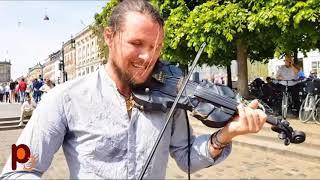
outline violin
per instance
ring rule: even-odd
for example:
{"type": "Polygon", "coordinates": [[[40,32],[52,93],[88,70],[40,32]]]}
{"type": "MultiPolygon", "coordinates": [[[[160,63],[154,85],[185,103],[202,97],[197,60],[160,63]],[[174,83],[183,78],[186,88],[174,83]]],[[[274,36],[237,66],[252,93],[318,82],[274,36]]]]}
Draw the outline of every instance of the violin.
{"type": "MultiPolygon", "coordinates": [[[[237,106],[240,104],[235,100],[235,96],[232,90],[226,86],[212,86],[208,83],[198,83],[189,81],[191,74],[195,67],[206,44],[204,42],[200,48],[192,65],[189,74],[185,77],[183,74],[181,69],[166,62],[158,61],[154,68],[153,72],[149,79],[144,84],[137,86],[132,89],[132,97],[134,102],[134,106],[143,111],[161,111],[165,112],[170,109],[167,115],[165,124],[158,136],[154,145],[138,178],[140,180],[142,179],[147,169],[165,131],[176,107],[178,108],[191,111],[192,115],[201,121],[206,126],[214,128],[219,128],[223,127],[231,120],[233,116],[237,114],[237,106]]],[[[296,131],[290,126],[289,122],[269,115],[266,122],[272,125],[271,129],[279,134],[279,138],[283,140],[285,145],[289,145],[291,143],[299,144],[305,141],[305,133],[301,131],[296,131]]]]}
{"type": "MultiPolygon", "coordinates": [[[[222,128],[231,120],[233,116],[237,115],[237,107],[239,104],[235,98],[235,94],[228,86],[220,85],[215,85],[208,83],[197,83],[192,81],[188,81],[180,99],[178,101],[176,108],[178,108],[190,111],[192,116],[201,121],[205,125],[212,128],[222,128]]],[[[133,89],[132,95],[134,102],[134,106],[143,111],[167,111],[167,109],[171,108],[180,88],[184,78],[182,70],[176,66],[169,63],[168,62],[158,61],[155,67],[151,78],[143,84],[133,89]]],[[[284,140],[284,144],[288,145],[291,143],[298,144],[305,141],[305,133],[301,131],[294,131],[287,120],[282,120],[271,115],[268,115],[266,122],[272,125],[272,130],[279,133],[279,138],[284,140]]]]}

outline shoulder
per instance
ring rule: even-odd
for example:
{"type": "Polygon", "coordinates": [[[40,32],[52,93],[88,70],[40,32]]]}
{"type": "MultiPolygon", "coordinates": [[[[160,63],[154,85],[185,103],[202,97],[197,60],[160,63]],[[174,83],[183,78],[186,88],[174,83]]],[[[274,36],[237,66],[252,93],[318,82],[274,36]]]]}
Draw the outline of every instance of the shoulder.
{"type": "Polygon", "coordinates": [[[98,71],[91,73],[87,75],[83,76],[77,78],[63,83],[64,84],[59,84],[54,87],[44,95],[46,99],[47,98],[63,98],[68,95],[76,96],[81,94],[80,93],[84,91],[92,93],[97,87],[101,87],[96,84],[99,84],[101,80],[100,77],[101,75],[98,69],[98,71]]]}

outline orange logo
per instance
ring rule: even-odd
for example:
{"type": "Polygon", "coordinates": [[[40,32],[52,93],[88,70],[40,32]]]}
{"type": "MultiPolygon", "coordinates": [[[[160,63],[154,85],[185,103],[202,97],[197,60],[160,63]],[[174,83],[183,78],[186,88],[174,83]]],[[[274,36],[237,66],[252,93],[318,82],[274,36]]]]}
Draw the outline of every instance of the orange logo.
{"type": "Polygon", "coordinates": [[[14,143],[12,146],[12,170],[16,170],[17,166],[17,162],[20,163],[25,163],[23,166],[23,170],[28,171],[32,171],[35,166],[38,159],[38,156],[36,155],[31,155],[30,150],[28,146],[24,144],[21,144],[17,146],[14,143]]]}

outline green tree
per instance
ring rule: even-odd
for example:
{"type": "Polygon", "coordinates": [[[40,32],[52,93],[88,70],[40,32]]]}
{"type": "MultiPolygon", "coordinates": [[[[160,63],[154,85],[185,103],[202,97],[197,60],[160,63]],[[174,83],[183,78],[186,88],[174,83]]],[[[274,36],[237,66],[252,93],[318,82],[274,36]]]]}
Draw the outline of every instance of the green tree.
{"type": "Polygon", "coordinates": [[[108,20],[111,15],[112,9],[120,2],[117,0],[110,0],[103,9],[102,12],[95,14],[94,19],[95,17],[95,22],[93,26],[89,27],[93,30],[93,32],[97,37],[97,41],[99,52],[100,50],[99,57],[105,60],[104,61],[103,63],[106,63],[108,56],[108,48],[104,40],[104,34],[103,36],[104,30],[108,25],[108,20]]]}
{"type": "MultiPolygon", "coordinates": [[[[176,62],[182,64],[190,64],[194,58],[198,49],[203,42],[208,43],[200,60],[200,64],[227,66],[231,65],[231,60],[236,59],[238,62],[238,88],[241,95],[248,96],[248,90],[247,86],[248,82],[247,63],[248,58],[252,61],[260,61],[265,62],[276,55],[291,52],[298,50],[306,52],[314,48],[319,48],[320,30],[319,24],[320,5],[319,0],[307,0],[303,1],[291,0],[215,0],[209,1],[199,0],[150,0],[160,11],[165,20],[165,45],[162,51],[161,58],[172,62],[176,62]]],[[[96,23],[94,29],[100,40],[99,47],[106,55],[107,51],[101,38],[101,33],[107,24],[107,20],[113,7],[117,4],[117,0],[111,0],[100,14],[95,15],[96,23]]]]}
{"type": "Polygon", "coordinates": [[[161,12],[166,12],[170,11],[170,15],[166,18],[166,42],[162,56],[165,59],[182,63],[189,63],[195,55],[196,51],[203,42],[207,42],[207,46],[200,62],[210,65],[229,65],[232,59],[237,59],[238,63],[239,90],[241,95],[248,96],[248,91],[247,86],[248,82],[247,65],[247,57],[252,61],[262,61],[264,62],[278,54],[292,52],[297,49],[305,52],[317,47],[319,47],[319,2],[316,0],[298,1],[280,0],[241,0],[243,1],[232,0],[220,1],[214,0],[206,2],[199,2],[192,10],[189,1],[167,1],[166,5],[170,4],[170,8],[177,6],[176,8],[169,10],[165,10],[161,3],[166,2],[159,0],[158,4],[162,10],[161,12]],[[170,2],[180,2],[175,4],[170,2]]]}

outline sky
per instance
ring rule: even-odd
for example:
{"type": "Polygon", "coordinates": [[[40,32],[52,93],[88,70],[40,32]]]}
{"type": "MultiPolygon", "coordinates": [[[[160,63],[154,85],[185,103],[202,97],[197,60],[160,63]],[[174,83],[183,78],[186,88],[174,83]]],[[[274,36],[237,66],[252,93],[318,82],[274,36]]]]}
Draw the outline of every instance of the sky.
{"type": "Polygon", "coordinates": [[[34,66],[48,57],[48,55],[61,49],[62,43],[68,41],[71,37],[71,35],[75,35],[88,25],[94,22],[94,14],[102,11],[108,0],[92,1],[9,1],[0,1],[0,61],[11,59],[11,75],[12,79],[27,75],[28,69],[29,68],[34,66]],[[49,18],[49,21],[42,20],[46,14],[49,18]]]}

